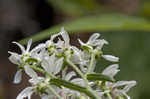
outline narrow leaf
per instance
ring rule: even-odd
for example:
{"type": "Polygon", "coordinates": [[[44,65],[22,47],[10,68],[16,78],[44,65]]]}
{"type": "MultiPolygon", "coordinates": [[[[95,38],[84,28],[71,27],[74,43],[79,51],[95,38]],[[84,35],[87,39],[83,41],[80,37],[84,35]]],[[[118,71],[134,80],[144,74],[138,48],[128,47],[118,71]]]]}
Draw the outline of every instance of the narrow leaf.
{"type": "Polygon", "coordinates": [[[51,79],[50,82],[53,86],[54,85],[59,86],[57,87],[63,86],[70,89],[77,91],[78,91],[87,95],[90,97],[92,98],[90,99],[96,99],[94,95],[85,88],[79,85],[71,83],[67,81],[60,79],[51,79]]]}
{"type": "Polygon", "coordinates": [[[87,77],[88,80],[95,81],[99,80],[102,81],[108,81],[113,82],[114,81],[111,77],[98,73],[94,73],[92,74],[88,74],[87,77]]]}
{"type": "Polygon", "coordinates": [[[74,33],[85,32],[83,33],[90,32],[94,32],[105,31],[103,32],[110,31],[150,31],[150,22],[142,18],[134,17],[135,16],[130,16],[115,14],[108,14],[104,15],[90,16],[79,18],[70,22],[66,22],[61,24],[59,24],[50,28],[40,32],[39,33],[32,36],[28,38],[26,38],[20,41],[20,43],[25,44],[31,37],[33,40],[33,42],[39,41],[45,39],[50,38],[50,34],[51,35],[60,31],[61,27],[64,27],[67,32],[70,33],[74,33]]]}

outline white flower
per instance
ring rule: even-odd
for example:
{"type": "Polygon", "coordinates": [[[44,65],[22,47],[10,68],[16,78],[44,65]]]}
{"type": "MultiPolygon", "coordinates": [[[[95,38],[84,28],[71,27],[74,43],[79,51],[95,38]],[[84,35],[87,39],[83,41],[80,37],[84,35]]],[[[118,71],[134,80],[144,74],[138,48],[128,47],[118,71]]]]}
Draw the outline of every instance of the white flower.
{"type": "Polygon", "coordinates": [[[131,88],[135,86],[136,85],[136,81],[120,81],[116,82],[114,85],[113,83],[112,89],[113,87],[113,91],[112,92],[114,96],[118,96],[122,95],[126,97],[128,99],[130,99],[130,96],[127,95],[127,93],[130,89],[131,88]],[[123,86],[124,86],[121,90],[119,87],[123,86]]]}
{"type": "Polygon", "coordinates": [[[31,57],[36,53],[38,52],[46,46],[43,44],[41,44],[36,47],[30,51],[30,48],[32,43],[32,39],[30,39],[27,44],[27,46],[26,51],[24,47],[25,46],[23,46],[17,42],[12,42],[17,45],[18,45],[21,50],[21,52],[23,53],[19,54],[12,52],[9,51],[7,52],[11,54],[10,58],[9,58],[11,62],[16,63],[18,65],[20,65],[20,63],[24,62],[24,61],[30,57],[31,57]]]}
{"type": "MultiPolygon", "coordinates": [[[[33,93],[38,91],[37,88],[38,87],[43,87],[47,86],[47,85],[50,80],[51,79],[47,78],[39,77],[35,71],[30,68],[28,67],[30,66],[25,66],[24,69],[25,67],[25,71],[27,75],[31,77],[32,78],[28,81],[33,85],[30,87],[28,87],[23,90],[17,97],[16,99],[23,99],[27,97],[29,99],[31,99],[31,96],[33,93]],[[43,84],[40,84],[41,83],[43,84]]],[[[46,95],[48,94],[43,93],[39,95],[42,97],[40,98],[45,99],[49,99],[50,96],[46,95]]],[[[48,91],[46,90],[45,90],[46,92],[48,91]]]]}
{"type": "Polygon", "coordinates": [[[90,54],[86,52],[81,50],[74,46],[71,46],[72,51],[73,49],[73,54],[70,60],[75,64],[79,64],[82,71],[83,71],[87,70],[83,67],[85,66],[89,66],[88,65],[90,61],[90,54]]]}
{"type": "Polygon", "coordinates": [[[44,81],[45,78],[43,77],[39,77],[35,71],[28,66],[24,66],[25,72],[29,77],[30,77],[32,78],[28,81],[31,83],[35,85],[36,84],[40,82],[44,81]]]}
{"type": "Polygon", "coordinates": [[[68,34],[67,31],[64,30],[64,28],[61,28],[61,31],[58,33],[62,36],[63,40],[62,41],[59,37],[58,43],[57,41],[56,46],[57,48],[61,48],[61,50],[63,50],[67,48],[70,49],[71,45],[70,47],[70,39],[68,34]]]}
{"type": "Polygon", "coordinates": [[[29,87],[25,88],[21,93],[20,92],[16,99],[23,99],[27,97],[29,99],[31,99],[31,96],[34,92],[34,87],[29,87]]]}
{"type": "Polygon", "coordinates": [[[49,56],[45,56],[41,64],[41,65],[45,70],[46,71],[51,74],[55,74],[54,75],[60,72],[61,69],[63,64],[63,58],[61,58],[57,59],[54,53],[53,55],[49,56]]]}
{"type": "MultiPolygon", "coordinates": [[[[18,53],[8,51],[9,54],[10,52],[11,56],[10,55],[9,60],[13,63],[17,65],[19,65],[23,64],[26,60],[27,59],[31,57],[34,57],[38,59],[40,58],[38,57],[33,56],[38,52],[43,48],[44,48],[44,45],[42,44],[39,45],[30,51],[31,43],[32,45],[32,41],[31,38],[28,42],[26,51],[25,48],[20,44],[16,42],[12,42],[17,45],[18,45],[21,50],[22,53],[20,54],[16,54],[18,53]]],[[[14,79],[14,83],[17,83],[15,84],[20,83],[21,79],[22,72],[20,71],[22,70],[18,70],[15,75],[14,79]]]]}
{"type": "Polygon", "coordinates": [[[97,39],[101,36],[100,35],[99,33],[94,33],[94,34],[90,36],[89,40],[85,43],[83,43],[79,38],[79,43],[83,46],[88,46],[95,47],[100,50],[101,50],[104,44],[108,44],[108,42],[106,40],[102,39],[97,39]]]}
{"type": "Polygon", "coordinates": [[[103,58],[109,61],[114,62],[118,62],[119,60],[119,58],[111,55],[102,55],[103,58]]]}
{"type": "Polygon", "coordinates": [[[51,46],[54,46],[55,45],[54,40],[56,37],[60,35],[60,33],[56,33],[58,34],[51,35],[51,36],[50,40],[47,40],[45,44],[47,48],[51,46]]]}
{"type": "Polygon", "coordinates": [[[114,76],[121,70],[117,69],[119,68],[119,65],[118,64],[114,64],[109,66],[105,69],[104,70],[102,73],[104,75],[106,75],[112,78],[113,80],[114,78],[114,76]]]}

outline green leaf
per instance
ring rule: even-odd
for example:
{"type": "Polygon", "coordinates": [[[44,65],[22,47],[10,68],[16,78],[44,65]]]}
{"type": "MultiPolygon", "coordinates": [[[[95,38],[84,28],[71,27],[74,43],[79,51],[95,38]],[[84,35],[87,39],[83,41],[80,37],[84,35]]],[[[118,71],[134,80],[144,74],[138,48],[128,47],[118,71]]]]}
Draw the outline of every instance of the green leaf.
{"type": "Polygon", "coordinates": [[[114,81],[111,77],[98,73],[92,73],[94,74],[89,74],[87,75],[87,79],[93,81],[99,81],[97,80],[104,81],[108,81],[113,82],[114,81]]]}
{"type": "Polygon", "coordinates": [[[77,91],[78,91],[85,94],[90,97],[92,98],[90,99],[96,99],[94,95],[85,88],[79,85],[71,83],[67,81],[60,79],[58,79],[54,78],[56,79],[51,79],[50,82],[53,86],[54,85],[59,86],[57,87],[63,86],[70,89],[77,91]]]}
{"type": "Polygon", "coordinates": [[[57,32],[59,32],[61,27],[63,27],[70,33],[74,33],[85,32],[83,33],[89,32],[108,31],[150,31],[150,22],[149,22],[146,20],[145,19],[132,16],[128,16],[115,14],[105,14],[107,15],[91,16],[79,18],[70,22],[66,22],[61,24],[59,24],[50,28],[40,32],[39,33],[32,36],[28,38],[26,38],[20,41],[20,43],[24,44],[31,38],[33,39],[33,43],[34,42],[49,38],[50,36],[51,35],[57,32]]]}
{"type": "Polygon", "coordinates": [[[100,11],[101,8],[99,6],[100,4],[95,1],[97,0],[48,0],[48,3],[53,6],[53,8],[59,11],[60,12],[66,14],[64,15],[75,16],[80,16],[90,13],[94,13],[95,11],[95,13],[99,11],[100,11]]]}

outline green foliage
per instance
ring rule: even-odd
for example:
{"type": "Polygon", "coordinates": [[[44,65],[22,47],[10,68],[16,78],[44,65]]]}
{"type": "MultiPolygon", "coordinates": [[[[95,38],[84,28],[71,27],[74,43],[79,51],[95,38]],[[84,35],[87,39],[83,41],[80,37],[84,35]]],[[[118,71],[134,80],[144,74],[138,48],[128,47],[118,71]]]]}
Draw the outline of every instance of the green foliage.
{"type": "Polygon", "coordinates": [[[85,88],[79,85],[71,83],[67,81],[60,79],[51,79],[51,81],[50,81],[52,85],[56,85],[56,86],[60,87],[60,85],[61,85],[67,88],[78,91],[87,95],[90,97],[92,98],[90,99],[95,99],[95,96],[94,96],[85,88]]]}
{"type": "Polygon", "coordinates": [[[94,74],[89,74],[87,75],[87,79],[93,81],[108,81],[113,82],[114,81],[111,77],[98,73],[92,73],[94,74]]]}
{"type": "Polygon", "coordinates": [[[70,16],[79,16],[84,15],[90,13],[98,12],[100,9],[99,5],[98,4],[95,0],[48,0],[48,3],[54,7],[55,10],[56,8],[56,10],[61,12],[62,13],[66,14],[70,16]]]}
{"type": "Polygon", "coordinates": [[[79,18],[70,22],[66,22],[61,24],[56,25],[37,34],[25,39],[20,41],[20,43],[24,44],[31,38],[33,39],[33,43],[34,42],[49,38],[50,36],[51,35],[59,31],[61,27],[63,27],[70,33],[88,32],[99,31],[150,31],[150,22],[149,22],[146,20],[145,19],[136,17],[123,15],[115,14],[105,14],[107,15],[91,16],[79,18]]]}

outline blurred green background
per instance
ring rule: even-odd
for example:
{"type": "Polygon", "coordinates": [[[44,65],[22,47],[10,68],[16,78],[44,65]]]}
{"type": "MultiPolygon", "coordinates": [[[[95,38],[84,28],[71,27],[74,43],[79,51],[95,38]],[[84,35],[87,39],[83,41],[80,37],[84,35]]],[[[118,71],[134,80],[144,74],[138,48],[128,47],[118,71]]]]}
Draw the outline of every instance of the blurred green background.
{"type": "MultiPolygon", "coordinates": [[[[106,39],[110,43],[104,47],[104,53],[112,54],[121,58],[119,64],[121,70],[115,79],[122,80],[137,80],[137,86],[132,89],[129,93],[132,99],[147,99],[150,95],[150,81],[149,77],[150,73],[150,45],[149,47],[150,39],[150,0],[36,0],[30,0],[32,1],[24,0],[18,1],[16,0],[10,3],[10,0],[5,1],[3,0],[3,3],[0,3],[2,7],[0,19],[0,26],[1,38],[7,38],[1,42],[1,60],[0,86],[0,93],[1,99],[15,99],[16,95],[27,85],[26,82],[18,86],[12,84],[13,75],[16,71],[16,67],[8,61],[7,56],[7,50],[18,51],[18,49],[10,43],[14,40],[18,40],[20,43],[25,44],[29,38],[33,39],[35,45],[41,41],[44,41],[49,38],[51,34],[59,32],[61,27],[64,27],[70,34],[73,44],[77,45],[77,41],[73,41],[77,38],[81,38],[85,42],[91,34],[95,32],[101,33],[102,38],[106,39]],[[14,8],[17,8],[16,13],[9,13],[14,10],[8,9],[10,5],[14,5],[14,8]],[[25,7],[18,11],[22,5],[25,7]]],[[[98,63],[96,71],[99,72],[103,70],[107,66],[112,63],[107,63],[101,58],[98,63]]],[[[24,79],[28,79],[25,76],[24,79]]]]}

